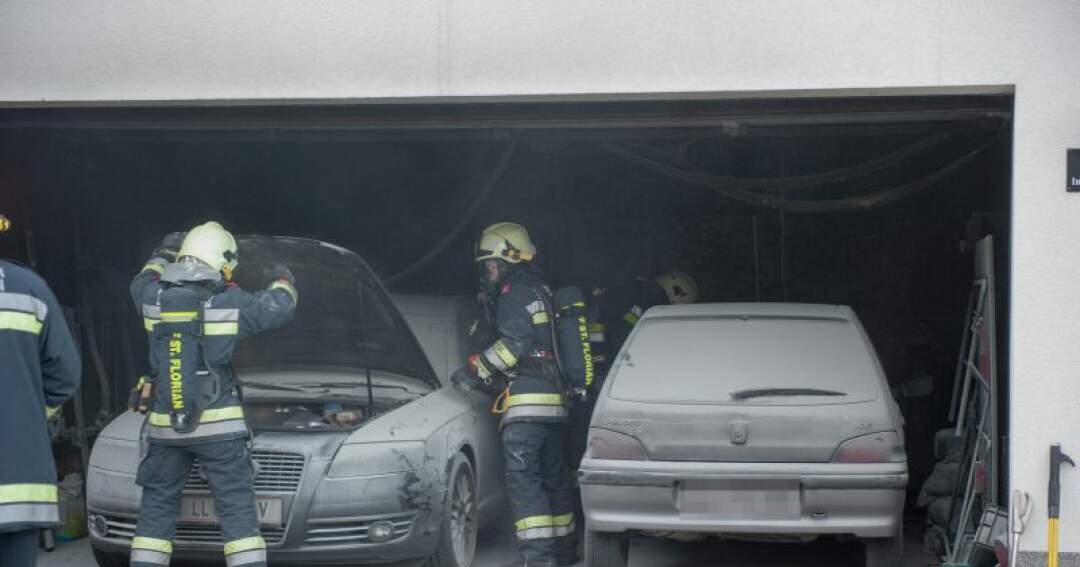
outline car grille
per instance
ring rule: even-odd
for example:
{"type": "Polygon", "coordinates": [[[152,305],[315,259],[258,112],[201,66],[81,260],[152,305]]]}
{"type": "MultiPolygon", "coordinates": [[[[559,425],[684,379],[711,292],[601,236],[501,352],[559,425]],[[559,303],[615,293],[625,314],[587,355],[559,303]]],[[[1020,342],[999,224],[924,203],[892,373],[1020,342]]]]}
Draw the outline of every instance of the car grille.
{"type": "Polygon", "coordinates": [[[359,518],[310,519],[305,544],[322,545],[330,545],[350,543],[369,543],[368,530],[371,524],[378,521],[390,521],[394,527],[394,535],[389,541],[400,539],[408,534],[413,524],[414,514],[410,513],[403,515],[399,514],[395,516],[359,518]]]}
{"type": "MultiPolygon", "coordinates": [[[[260,450],[253,450],[252,456],[258,467],[258,473],[254,480],[254,490],[261,493],[272,492],[295,493],[299,488],[305,464],[304,456],[300,454],[260,450]]],[[[209,492],[210,488],[207,482],[200,473],[201,467],[197,458],[190,471],[184,491],[194,491],[209,492]]]]}
{"type": "MultiPolygon", "coordinates": [[[[213,544],[222,545],[222,536],[220,528],[215,525],[204,525],[178,524],[177,533],[174,543],[178,545],[191,544],[213,544]]],[[[108,530],[104,537],[121,539],[129,541],[134,537],[135,527],[135,520],[109,516],[104,516],[108,530]]],[[[262,536],[268,545],[279,543],[283,540],[286,526],[276,527],[264,527],[260,529],[262,536]]]]}

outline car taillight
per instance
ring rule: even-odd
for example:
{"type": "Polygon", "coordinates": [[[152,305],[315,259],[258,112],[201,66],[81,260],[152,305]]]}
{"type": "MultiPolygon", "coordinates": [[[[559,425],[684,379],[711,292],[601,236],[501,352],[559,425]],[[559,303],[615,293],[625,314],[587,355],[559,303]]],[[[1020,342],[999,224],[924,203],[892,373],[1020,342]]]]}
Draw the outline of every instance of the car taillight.
{"type": "Polygon", "coordinates": [[[906,453],[899,441],[899,437],[895,431],[886,431],[866,435],[847,440],[838,447],[831,462],[838,463],[873,463],[902,462],[906,461],[906,453]]]}
{"type": "Polygon", "coordinates": [[[628,460],[647,460],[646,452],[640,441],[631,436],[609,430],[597,428],[589,429],[587,457],[595,459],[628,460]]]}

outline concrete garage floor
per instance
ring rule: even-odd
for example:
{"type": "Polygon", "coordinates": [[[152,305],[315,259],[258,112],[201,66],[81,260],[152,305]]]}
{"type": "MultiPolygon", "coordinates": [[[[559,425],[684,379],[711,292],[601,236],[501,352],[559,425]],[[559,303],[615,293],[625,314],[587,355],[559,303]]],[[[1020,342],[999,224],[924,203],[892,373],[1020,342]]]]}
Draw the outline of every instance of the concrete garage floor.
{"type": "MultiPolygon", "coordinates": [[[[638,539],[631,542],[630,567],[862,567],[862,550],[859,544],[824,541],[803,545],[726,542],[679,543],[671,541],[650,539],[638,539]]],[[[79,540],[58,545],[54,552],[39,554],[39,567],[95,566],[87,537],[79,540]]],[[[504,533],[482,536],[475,567],[503,567],[513,562],[516,556],[512,540],[504,533]]],[[[907,567],[922,567],[939,564],[936,560],[922,553],[920,537],[910,529],[903,565],[907,567]]],[[[577,567],[584,567],[583,561],[577,567]]]]}

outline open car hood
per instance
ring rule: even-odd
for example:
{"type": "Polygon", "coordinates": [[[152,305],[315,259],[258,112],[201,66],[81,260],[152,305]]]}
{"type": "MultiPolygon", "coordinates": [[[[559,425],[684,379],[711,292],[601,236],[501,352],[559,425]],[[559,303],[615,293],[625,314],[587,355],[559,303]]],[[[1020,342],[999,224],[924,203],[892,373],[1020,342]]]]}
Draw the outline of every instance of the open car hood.
{"type": "MultiPolygon", "coordinates": [[[[282,328],[238,341],[232,362],[241,377],[248,370],[330,367],[388,372],[420,380],[435,388],[439,387],[438,379],[415,337],[381,283],[363,259],[347,249],[311,239],[277,236],[242,236],[238,238],[239,262],[234,278],[241,287],[250,291],[265,289],[271,282],[271,268],[276,264],[286,265],[295,274],[299,300],[294,319],[282,328]]],[[[359,384],[365,380],[362,372],[358,372],[355,379],[359,384]]]]}

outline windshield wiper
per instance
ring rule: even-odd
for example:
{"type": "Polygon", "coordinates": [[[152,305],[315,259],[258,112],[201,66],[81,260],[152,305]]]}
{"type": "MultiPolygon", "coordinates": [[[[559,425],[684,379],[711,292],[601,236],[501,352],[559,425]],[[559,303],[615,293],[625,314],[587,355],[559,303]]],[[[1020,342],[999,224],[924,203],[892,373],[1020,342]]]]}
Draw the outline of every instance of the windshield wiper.
{"type": "MultiPolygon", "coordinates": [[[[272,390],[288,391],[306,393],[312,393],[313,389],[296,386],[258,382],[247,382],[243,381],[239,383],[241,386],[255,389],[272,390]]],[[[321,391],[326,393],[325,387],[321,391]]]]}
{"type": "Polygon", "coordinates": [[[762,388],[760,389],[747,389],[735,391],[730,394],[732,399],[738,401],[760,397],[793,396],[846,396],[847,394],[842,392],[827,390],[807,388],[762,388]]]}

